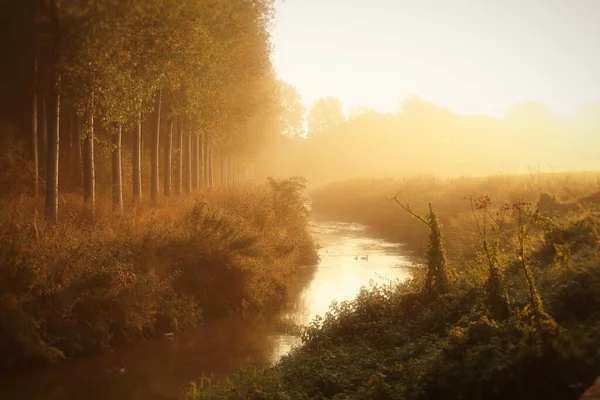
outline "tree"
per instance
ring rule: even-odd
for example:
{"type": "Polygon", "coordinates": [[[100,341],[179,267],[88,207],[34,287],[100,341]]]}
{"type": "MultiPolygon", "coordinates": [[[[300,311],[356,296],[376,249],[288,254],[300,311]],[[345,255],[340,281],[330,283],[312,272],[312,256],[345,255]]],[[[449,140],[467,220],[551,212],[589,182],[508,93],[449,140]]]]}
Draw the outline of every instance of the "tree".
{"type": "Polygon", "coordinates": [[[192,132],[190,127],[187,134],[185,138],[185,153],[184,151],[185,159],[185,193],[189,195],[192,191],[192,155],[193,151],[192,146],[192,132]]]}
{"type": "Polygon", "coordinates": [[[227,177],[228,179],[227,172],[227,158],[225,153],[223,149],[221,149],[220,156],[220,160],[221,180],[221,186],[228,186],[227,177]]]}
{"type": "Polygon", "coordinates": [[[340,100],[334,97],[327,97],[325,98],[320,98],[314,102],[307,116],[308,132],[310,136],[318,135],[336,128],[346,120],[342,108],[342,104],[340,100]]]}
{"type": "Polygon", "coordinates": [[[212,188],[214,185],[214,171],[213,154],[213,150],[212,146],[210,142],[207,142],[207,186],[212,188]]]}
{"type": "Polygon", "coordinates": [[[122,133],[122,126],[119,122],[113,134],[112,165],[113,196],[113,209],[116,211],[123,212],[122,181],[121,147],[122,133]]]}
{"type": "MultiPolygon", "coordinates": [[[[112,153],[112,171],[97,171],[99,176],[112,177],[113,198],[116,209],[122,207],[121,142],[132,132],[132,166],[134,199],[139,202],[142,196],[142,168],[150,168],[152,180],[150,193],[155,202],[158,197],[158,155],[163,149],[167,163],[172,153],[171,139],[181,149],[188,147],[177,159],[177,163],[185,161],[188,171],[194,174],[193,187],[213,183],[213,149],[223,149],[227,156],[231,183],[242,160],[250,160],[265,140],[276,132],[275,122],[282,119],[281,103],[277,101],[277,82],[270,56],[269,27],[274,8],[274,0],[182,2],[178,0],[119,1],[109,0],[85,1],[27,0],[14,5],[0,4],[0,49],[9,57],[0,67],[0,113],[18,126],[32,151],[31,158],[35,165],[35,149],[41,146],[44,150],[38,154],[40,169],[47,173],[47,212],[51,218],[55,218],[58,195],[58,152],[59,115],[63,115],[67,146],[60,170],[74,170],[74,163],[81,164],[84,180],[84,202],[93,207],[96,195],[96,170],[94,150],[108,148],[112,153]],[[148,131],[148,147],[151,151],[151,165],[143,165],[142,148],[142,127],[148,131]],[[159,140],[160,119],[174,123],[173,132],[167,123],[163,123],[164,140],[159,140]],[[191,128],[194,136],[189,136],[180,144],[191,128]],[[71,157],[82,151],[82,157],[71,157]]],[[[287,121],[288,130],[300,132],[302,107],[296,92],[291,87],[289,110],[301,109],[287,121]]],[[[165,165],[165,192],[169,191],[170,165],[165,165]]],[[[73,182],[68,180],[60,188],[73,189],[73,182]]],[[[180,182],[183,191],[187,182],[180,182]]]]}
{"type": "Polygon", "coordinates": [[[31,147],[33,167],[33,181],[34,197],[36,200],[38,196],[39,176],[39,168],[38,145],[38,86],[37,82],[38,78],[38,57],[34,50],[33,74],[32,107],[32,126],[31,147]]]}
{"type": "Polygon", "coordinates": [[[171,195],[171,178],[172,158],[173,136],[173,126],[174,124],[172,116],[169,120],[167,132],[167,142],[165,151],[164,176],[164,193],[167,197],[171,195]]]}
{"type": "Polygon", "coordinates": [[[152,140],[151,163],[151,200],[154,204],[158,202],[159,190],[159,163],[160,141],[161,106],[161,92],[159,89],[155,99],[155,125],[152,140]]]}
{"type": "Polygon", "coordinates": [[[301,97],[295,87],[281,80],[278,81],[279,91],[279,97],[281,105],[281,114],[280,119],[282,127],[282,134],[289,136],[301,136],[304,132],[303,123],[306,110],[302,102],[301,97]]]}
{"type": "Polygon", "coordinates": [[[447,274],[447,263],[440,221],[431,203],[429,203],[429,213],[424,216],[417,214],[411,209],[410,205],[405,205],[400,202],[396,196],[391,198],[413,217],[428,227],[429,231],[429,243],[426,255],[427,265],[423,290],[430,295],[434,296],[445,293],[449,290],[449,282],[447,274]]]}
{"type": "Polygon", "coordinates": [[[204,175],[204,134],[197,134],[195,138],[196,140],[196,154],[197,162],[196,162],[198,181],[198,188],[202,188],[205,186],[204,175]]]}
{"type": "Polygon", "coordinates": [[[349,111],[348,121],[349,120],[354,119],[360,116],[367,114],[374,113],[375,111],[371,108],[364,106],[360,106],[349,111]]]}
{"type": "Polygon", "coordinates": [[[46,217],[56,221],[58,217],[58,193],[60,134],[60,97],[61,85],[60,72],[59,68],[61,39],[62,34],[59,19],[59,13],[58,6],[55,0],[50,0],[50,17],[53,34],[50,57],[50,78],[49,109],[49,116],[50,128],[48,132],[48,147],[46,177],[46,190],[45,213],[46,217]]]}
{"type": "Polygon", "coordinates": [[[192,181],[191,185],[193,190],[198,189],[200,184],[199,167],[198,162],[199,164],[198,150],[199,150],[198,146],[198,142],[199,134],[192,134],[190,131],[191,141],[190,146],[191,156],[190,154],[191,162],[191,177],[192,181]]]}
{"type": "Polygon", "coordinates": [[[83,174],[84,196],[84,203],[93,211],[95,207],[95,174],[94,151],[94,114],[90,111],[86,117],[85,124],[85,129],[83,145],[83,174]]]}
{"type": "Polygon", "coordinates": [[[59,160],[60,138],[59,125],[60,127],[60,90],[58,82],[51,90],[49,103],[50,107],[49,113],[50,127],[48,134],[48,149],[46,175],[46,192],[45,215],[52,220],[57,220],[58,216],[58,198],[59,160]]]}
{"type": "Polygon", "coordinates": [[[470,203],[472,215],[477,227],[477,230],[482,242],[482,249],[487,260],[489,269],[488,279],[485,284],[485,303],[493,319],[498,320],[504,320],[510,316],[510,311],[507,292],[503,282],[502,275],[499,265],[498,255],[500,238],[501,218],[498,218],[499,213],[495,216],[490,212],[491,206],[491,200],[489,196],[471,196],[465,197],[470,203]],[[489,229],[488,219],[491,219],[492,229],[489,229]]]}
{"type": "Polygon", "coordinates": [[[142,123],[141,110],[138,114],[137,122],[133,136],[133,146],[132,151],[133,155],[132,159],[133,167],[132,169],[133,173],[132,181],[133,185],[133,196],[135,201],[139,203],[142,199],[142,186],[141,171],[142,151],[141,147],[142,141],[142,123]]]}
{"type": "Polygon", "coordinates": [[[204,187],[210,187],[209,176],[209,151],[208,138],[206,134],[202,135],[202,142],[203,140],[202,147],[203,152],[202,156],[203,172],[203,177],[204,187]]]}
{"type": "Polygon", "coordinates": [[[176,139],[177,141],[177,146],[176,155],[177,155],[175,172],[176,178],[175,190],[177,195],[181,196],[183,193],[183,127],[180,121],[177,126],[178,126],[176,139]]]}

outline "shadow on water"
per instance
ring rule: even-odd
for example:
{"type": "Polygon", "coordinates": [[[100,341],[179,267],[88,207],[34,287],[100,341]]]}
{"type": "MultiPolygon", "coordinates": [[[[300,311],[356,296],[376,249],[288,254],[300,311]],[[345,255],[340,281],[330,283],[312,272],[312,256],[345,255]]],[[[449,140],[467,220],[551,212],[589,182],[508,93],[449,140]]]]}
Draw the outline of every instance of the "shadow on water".
{"type": "Polygon", "coordinates": [[[321,260],[318,266],[301,268],[289,279],[293,282],[287,306],[279,315],[244,318],[238,315],[210,322],[203,326],[172,338],[161,338],[144,341],[132,348],[101,357],[85,359],[63,364],[44,371],[6,377],[0,380],[0,399],[52,400],[65,399],[133,399],[156,400],[177,399],[190,382],[204,375],[219,379],[240,371],[244,367],[271,365],[301,342],[298,337],[285,333],[283,321],[303,325],[327,311],[332,301],[351,300],[360,289],[371,281],[379,283],[409,277],[411,262],[402,246],[368,236],[364,227],[357,224],[313,220],[311,227],[321,247],[319,253],[321,260]],[[361,258],[368,255],[368,261],[361,258]]]}

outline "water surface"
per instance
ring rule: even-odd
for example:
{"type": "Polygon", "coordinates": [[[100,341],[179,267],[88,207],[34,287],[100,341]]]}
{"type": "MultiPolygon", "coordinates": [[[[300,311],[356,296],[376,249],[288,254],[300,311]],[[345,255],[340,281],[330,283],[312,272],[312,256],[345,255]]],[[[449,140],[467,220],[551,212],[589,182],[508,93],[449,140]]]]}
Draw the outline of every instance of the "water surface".
{"type": "MultiPolygon", "coordinates": [[[[114,354],[67,363],[39,372],[5,377],[0,380],[0,399],[54,400],[65,399],[131,399],[158,400],[177,399],[190,382],[202,376],[212,376],[216,379],[234,374],[243,368],[273,364],[299,342],[299,338],[281,332],[276,318],[259,317],[249,318],[235,316],[208,323],[196,329],[177,336],[172,340],[164,338],[147,340],[130,349],[121,350],[114,354]],[[126,365],[126,370],[122,373],[115,367],[126,365]]],[[[357,224],[326,221],[313,221],[310,226],[320,246],[319,254],[321,261],[317,267],[306,267],[299,270],[293,278],[296,287],[285,311],[280,316],[302,325],[309,323],[314,317],[326,313],[332,301],[341,301],[353,299],[360,289],[371,281],[378,283],[407,278],[410,272],[411,261],[402,246],[369,236],[364,226],[357,224]],[[360,259],[368,256],[368,260],[360,259]]]]}

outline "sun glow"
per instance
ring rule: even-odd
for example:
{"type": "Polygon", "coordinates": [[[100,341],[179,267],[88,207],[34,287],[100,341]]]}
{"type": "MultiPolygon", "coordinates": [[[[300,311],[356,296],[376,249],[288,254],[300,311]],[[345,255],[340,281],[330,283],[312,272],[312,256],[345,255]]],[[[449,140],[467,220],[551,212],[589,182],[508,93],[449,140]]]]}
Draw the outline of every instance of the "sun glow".
{"type": "Polygon", "coordinates": [[[275,47],[274,61],[279,77],[297,88],[307,108],[319,97],[334,96],[342,101],[345,111],[361,106],[367,106],[381,112],[396,112],[400,101],[408,95],[415,94],[440,106],[465,114],[480,113],[501,116],[516,103],[530,101],[544,103],[553,111],[564,114],[572,114],[588,101],[600,100],[600,54],[597,50],[600,38],[600,26],[593,17],[600,14],[600,2],[591,0],[515,1],[441,1],[375,0],[371,1],[304,0],[278,2],[273,38],[275,47]]]}

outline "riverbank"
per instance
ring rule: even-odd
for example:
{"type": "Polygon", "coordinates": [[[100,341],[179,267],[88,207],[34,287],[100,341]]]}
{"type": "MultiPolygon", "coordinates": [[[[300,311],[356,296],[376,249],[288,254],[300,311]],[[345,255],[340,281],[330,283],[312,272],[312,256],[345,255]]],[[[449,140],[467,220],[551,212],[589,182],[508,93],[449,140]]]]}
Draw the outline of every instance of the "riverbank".
{"type": "MultiPolygon", "coordinates": [[[[412,279],[404,283],[365,289],[352,301],[333,307],[325,317],[308,326],[303,333],[303,345],[271,369],[242,374],[231,381],[206,390],[193,387],[188,394],[189,399],[367,399],[533,399],[577,399],[600,373],[600,237],[600,212],[594,196],[587,197],[595,187],[575,184],[550,193],[560,198],[562,191],[568,191],[579,200],[558,202],[551,197],[542,196],[539,203],[541,213],[519,202],[520,192],[508,190],[518,178],[503,186],[487,183],[502,200],[474,197],[471,202],[457,196],[457,191],[438,192],[431,200],[422,191],[424,203],[410,201],[420,215],[428,201],[446,199],[447,208],[438,207],[445,243],[448,247],[445,270],[449,286],[433,293],[425,283],[430,279],[422,269],[416,269],[412,279]],[[459,200],[467,204],[456,210],[449,205],[459,200]],[[514,201],[505,207],[504,198],[514,201]],[[483,243],[489,243],[487,256],[483,243]],[[446,210],[451,210],[451,216],[443,215],[446,210]]],[[[359,204],[368,188],[336,199],[338,205],[359,204]]],[[[362,203],[362,214],[383,212],[372,204],[362,203]]],[[[427,226],[415,225],[421,232],[416,233],[427,242],[427,226]]],[[[413,199],[407,185],[398,200],[413,199]]],[[[405,211],[395,204],[398,219],[405,220],[405,211]]],[[[397,224],[396,218],[387,216],[391,224],[397,224]]],[[[471,195],[483,187],[472,187],[471,195]]],[[[320,207],[315,199],[315,211],[320,207]]]]}
{"type": "Polygon", "coordinates": [[[387,242],[369,235],[363,225],[310,219],[309,226],[311,235],[320,245],[318,266],[297,268],[285,281],[289,284],[286,305],[275,313],[248,314],[244,316],[240,314],[205,321],[201,326],[176,334],[171,338],[155,337],[116,351],[96,357],[85,357],[31,373],[3,375],[0,381],[0,392],[4,398],[30,400],[104,399],[125,400],[136,398],[149,398],[157,400],[176,400],[191,382],[204,375],[206,385],[231,376],[246,368],[261,368],[272,365],[299,343],[298,325],[306,325],[317,315],[324,315],[333,300],[349,300],[354,298],[362,286],[370,281],[381,282],[406,279],[412,269],[410,258],[406,256],[403,246],[387,242]],[[354,260],[356,254],[369,254],[369,260],[354,260]],[[127,369],[124,373],[113,373],[121,364],[127,369]]]}
{"type": "Polygon", "coordinates": [[[130,345],[142,339],[171,332],[177,333],[196,326],[204,319],[212,319],[236,313],[247,314],[272,310],[284,304],[291,274],[300,266],[316,263],[316,250],[308,229],[308,215],[301,198],[301,187],[287,179],[259,187],[207,191],[195,199],[175,200],[159,208],[145,208],[122,214],[103,211],[100,204],[94,219],[67,197],[64,206],[66,218],[57,225],[31,215],[32,204],[26,201],[3,204],[0,222],[0,357],[2,369],[19,370],[42,366],[63,360],[106,352],[117,347],[130,345]]]}
{"type": "Polygon", "coordinates": [[[534,173],[527,175],[501,175],[469,178],[465,177],[444,179],[431,176],[421,176],[403,179],[384,178],[380,179],[359,179],[337,182],[313,190],[311,194],[312,204],[314,214],[341,221],[356,222],[366,225],[372,233],[387,240],[405,244],[417,253],[422,253],[427,244],[427,233],[421,223],[404,211],[391,199],[396,195],[402,203],[412,205],[418,213],[426,213],[428,203],[432,203],[438,211],[439,217],[447,235],[460,235],[455,229],[461,229],[461,225],[470,220],[470,204],[464,197],[476,194],[486,194],[497,204],[521,201],[535,204],[542,193],[552,194],[558,202],[568,203],[600,191],[600,171],[587,173],[534,173]]]}

